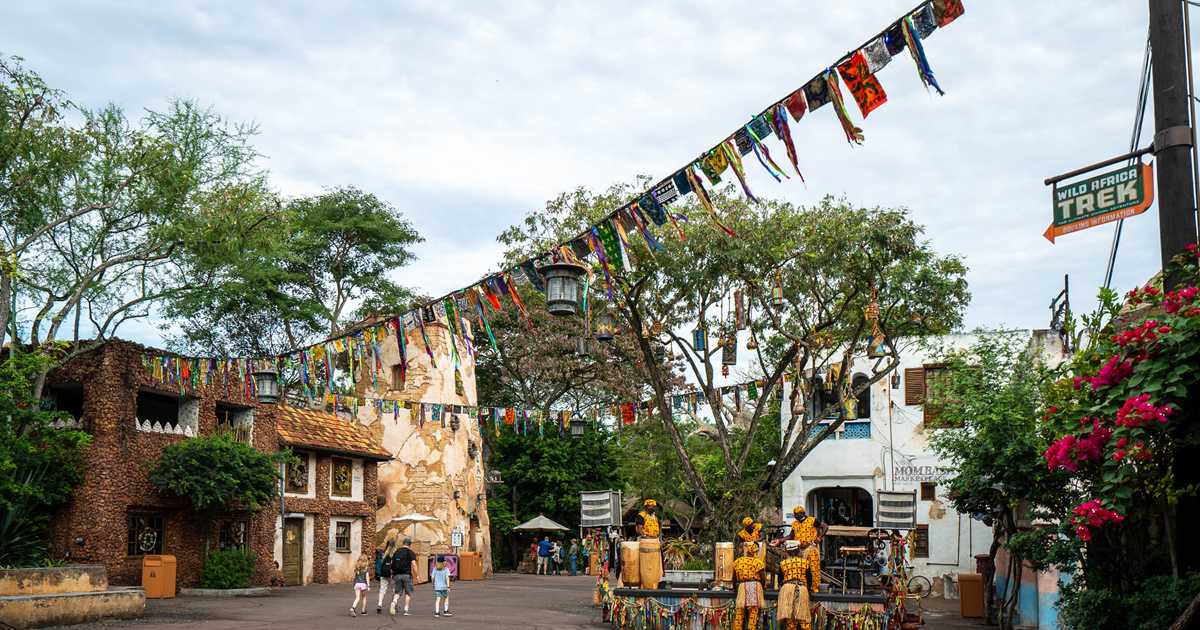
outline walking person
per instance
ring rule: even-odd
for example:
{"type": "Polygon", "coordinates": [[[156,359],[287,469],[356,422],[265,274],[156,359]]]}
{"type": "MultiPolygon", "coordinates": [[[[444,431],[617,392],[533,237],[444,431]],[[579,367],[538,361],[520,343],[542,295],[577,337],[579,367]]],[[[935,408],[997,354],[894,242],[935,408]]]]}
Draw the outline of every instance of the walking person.
{"type": "Polygon", "coordinates": [[[350,617],[357,617],[356,610],[361,605],[361,614],[366,615],[367,602],[369,589],[369,562],[368,557],[364,554],[360,554],[355,568],[354,583],[355,598],[350,609],[350,617]]]}
{"type": "Polygon", "coordinates": [[[389,529],[383,542],[375,550],[375,575],[379,582],[378,586],[379,590],[376,613],[380,615],[391,576],[391,556],[395,553],[397,534],[395,529],[389,529]]]}
{"type": "Polygon", "coordinates": [[[569,575],[573,577],[577,575],[577,566],[579,559],[580,547],[577,539],[572,539],[568,552],[569,571],[569,575]]]}
{"type": "Polygon", "coordinates": [[[397,603],[402,592],[404,596],[404,604],[403,615],[408,617],[413,586],[413,579],[416,572],[416,555],[410,547],[412,542],[411,538],[405,538],[400,548],[392,555],[391,568],[393,583],[393,595],[389,610],[390,615],[395,616],[397,603]]]}
{"type": "Polygon", "coordinates": [[[554,575],[558,576],[562,574],[563,558],[563,546],[559,541],[555,540],[553,544],[552,553],[552,557],[554,569],[554,575]]]}
{"type": "Polygon", "coordinates": [[[549,575],[550,553],[552,546],[547,535],[537,545],[537,566],[534,574],[549,575]]]}
{"type": "Polygon", "coordinates": [[[435,568],[430,577],[433,583],[433,588],[435,596],[434,611],[434,617],[447,617],[452,616],[449,606],[449,596],[450,572],[448,568],[445,564],[443,556],[438,556],[435,568]]]}

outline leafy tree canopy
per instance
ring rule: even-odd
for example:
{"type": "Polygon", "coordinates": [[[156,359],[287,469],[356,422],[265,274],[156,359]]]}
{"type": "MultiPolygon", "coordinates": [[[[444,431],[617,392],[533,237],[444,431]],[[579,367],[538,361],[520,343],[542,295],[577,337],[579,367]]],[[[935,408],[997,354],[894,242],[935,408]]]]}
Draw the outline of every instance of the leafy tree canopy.
{"type": "Polygon", "coordinates": [[[202,512],[216,512],[236,508],[256,510],[277,497],[279,478],[278,462],[287,457],[286,451],[276,455],[266,454],[224,435],[195,437],[166,446],[150,474],[150,481],[161,490],[188,499],[196,510],[202,512]]]}

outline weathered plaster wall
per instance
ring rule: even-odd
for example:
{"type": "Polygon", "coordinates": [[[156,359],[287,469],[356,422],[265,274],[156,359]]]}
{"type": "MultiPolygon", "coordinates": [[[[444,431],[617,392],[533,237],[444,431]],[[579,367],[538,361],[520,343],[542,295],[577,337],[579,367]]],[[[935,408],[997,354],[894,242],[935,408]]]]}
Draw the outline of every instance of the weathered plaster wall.
{"type": "MultiPolygon", "coordinates": [[[[480,432],[477,417],[467,413],[457,414],[458,428],[453,430],[450,413],[440,424],[427,417],[422,425],[417,409],[379,412],[375,405],[360,406],[357,417],[395,458],[378,466],[379,505],[375,520],[376,542],[381,542],[391,519],[398,515],[414,512],[434,516],[439,522],[403,527],[401,533],[414,532],[414,548],[419,552],[449,552],[453,530],[464,532],[464,546],[460,551],[476,551],[482,554],[484,567],[490,571],[491,553],[480,432]],[[471,442],[477,448],[474,459],[468,453],[471,442]]],[[[460,338],[458,342],[460,391],[456,391],[455,370],[449,331],[444,324],[438,322],[425,325],[437,366],[427,354],[418,328],[409,330],[407,336],[408,371],[403,389],[394,388],[390,378],[393,366],[399,363],[399,351],[394,333],[381,343],[385,378],[379,378],[379,388],[373,390],[368,379],[360,384],[360,394],[367,397],[450,405],[477,405],[474,362],[460,338]]]]}
{"type": "Polygon", "coordinates": [[[354,575],[354,570],[363,547],[362,524],[364,519],[353,517],[335,517],[330,518],[329,534],[327,542],[329,550],[328,559],[328,583],[352,582],[354,575]],[[336,522],[351,522],[350,552],[336,552],[335,542],[336,522]]]}

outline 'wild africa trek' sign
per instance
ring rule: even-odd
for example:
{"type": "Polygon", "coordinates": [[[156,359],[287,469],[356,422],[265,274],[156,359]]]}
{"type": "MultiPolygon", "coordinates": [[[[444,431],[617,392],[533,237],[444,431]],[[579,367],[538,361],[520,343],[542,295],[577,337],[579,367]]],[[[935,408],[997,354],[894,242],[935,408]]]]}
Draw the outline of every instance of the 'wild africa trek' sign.
{"type": "Polygon", "coordinates": [[[1153,201],[1153,170],[1151,164],[1136,164],[1067,185],[1056,186],[1053,190],[1053,222],[1043,234],[1052,244],[1058,236],[1130,217],[1144,212],[1153,201]]]}

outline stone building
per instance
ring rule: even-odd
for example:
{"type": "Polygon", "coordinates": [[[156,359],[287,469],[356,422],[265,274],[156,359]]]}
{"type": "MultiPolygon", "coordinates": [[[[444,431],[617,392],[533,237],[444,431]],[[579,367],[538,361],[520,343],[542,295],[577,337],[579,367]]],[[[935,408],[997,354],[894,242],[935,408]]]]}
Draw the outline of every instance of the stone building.
{"type": "Polygon", "coordinates": [[[477,405],[474,360],[463,339],[453,335],[441,317],[424,325],[432,356],[426,350],[420,329],[410,325],[406,333],[407,374],[401,379],[399,348],[393,327],[387,326],[388,335],[379,345],[384,378],[377,378],[377,386],[365,377],[358,382],[358,391],[366,403],[358,407],[357,418],[393,458],[378,465],[378,507],[375,524],[377,540],[381,540],[389,528],[395,527],[412,536],[417,552],[447,553],[465,551],[481,553],[485,571],[491,571],[491,549],[480,428],[477,415],[462,408],[477,405]],[[437,521],[410,525],[393,521],[394,517],[415,512],[434,517],[437,521]],[[439,419],[434,419],[434,405],[441,405],[439,419]],[[390,401],[402,401],[408,405],[393,405],[390,401]]]}
{"type": "Polygon", "coordinates": [[[142,556],[160,554],[176,556],[178,587],[198,586],[206,552],[226,548],[244,548],[255,556],[254,585],[269,584],[277,562],[291,561],[293,583],[344,581],[351,579],[356,554],[371,547],[374,537],[375,463],[389,456],[362,426],[325,414],[262,403],[255,397],[251,362],[243,360],[184,359],[126,341],[112,340],[62,366],[49,375],[46,395],[58,409],[70,412],[75,425],[92,435],[92,445],[87,449],[84,480],[52,521],[52,555],[72,561],[105,565],[112,585],[140,585],[142,556]],[[285,475],[285,500],[252,513],[244,511],[201,515],[191,510],[186,500],[160,492],[149,480],[149,471],[167,445],[223,431],[267,454],[288,446],[304,458],[285,475]],[[289,531],[301,542],[300,547],[283,545],[289,531]]]}

